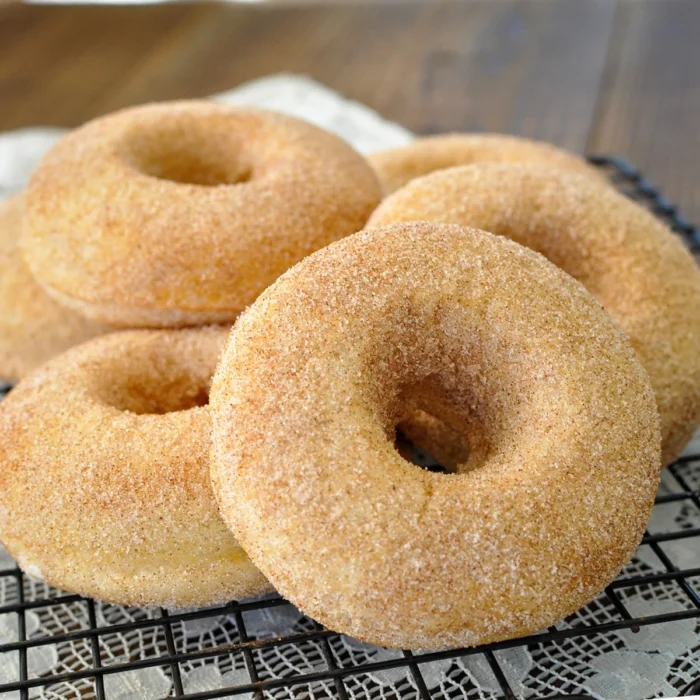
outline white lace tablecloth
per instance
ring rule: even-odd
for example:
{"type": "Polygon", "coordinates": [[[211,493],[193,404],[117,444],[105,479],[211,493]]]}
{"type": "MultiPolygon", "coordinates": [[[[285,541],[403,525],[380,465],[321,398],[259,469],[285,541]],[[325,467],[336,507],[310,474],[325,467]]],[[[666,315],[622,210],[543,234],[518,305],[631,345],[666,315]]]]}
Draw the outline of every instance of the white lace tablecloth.
{"type": "MultiPolygon", "coordinates": [[[[643,627],[636,633],[626,630],[591,638],[574,638],[543,646],[518,647],[495,653],[508,681],[519,698],[542,698],[562,693],[583,693],[605,700],[633,700],[675,696],[692,681],[700,679],[700,623],[696,619],[643,627]]],[[[409,142],[413,134],[396,124],[388,122],[365,106],[348,100],[307,78],[280,74],[250,83],[214,97],[224,103],[260,106],[294,114],[337,133],[364,153],[409,142]]],[[[489,700],[500,696],[499,685],[482,653],[420,665],[427,687],[436,698],[489,700]]],[[[28,128],[0,135],[0,199],[22,188],[36,162],[63,132],[52,128],[28,128]]],[[[263,679],[326,669],[320,641],[309,640],[300,644],[265,647],[259,651],[256,662],[263,679]]],[[[220,658],[181,663],[183,690],[192,693],[250,682],[242,653],[220,658]]],[[[167,643],[161,627],[149,627],[101,636],[102,665],[168,654],[167,643]]],[[[156,667],[105,676],[105,694],[109,700],[158,700],[174,691],[168,668],[156,667]]],[[[389,700],[418,699],[418,692],[409,671],[403,667],[348,677],[345,682],[350,697],[389,700]]],[[[92,650],[88,639],[82,639],[28,650],[29,677],[68,672],[92,667],[92,650]]],[[[175,649],[185,652],[241,641],[234,621],[227,616],[216,616],[185,623],[174,623],[175,649]]],[[[674,581],[617,591],[633,616],[656,615],[690,608],[691,601],[674,581]]],[[[89,628],[88,611],[83,602],[27,611],[26,634],[30,638],[89,628]]],[[[249,638],[262,638],[309,630],[312,623],[290,604],[243,613],[249,638]]],[[[648,529],[652,534],[700,527],[700,511],[687,499],[656,506],[648,529]]],[[[379,648],[343,636],[330,640],[333,653],[341,666],[401,657],[401,652],[379,648]]],[[[584,624],[601,624],[619,619],[619,614],[606,598],[601,597],[556,627],[561,629],[584,624]]],[[[700,537],[662,543],[661,548],[676,566],[683,568],[700,567],[700,537]]],[[[97,603],[97,625],[110,626],[156,617],[156,612],[97,603]]],[[[62,698],[93,697],[91,680],[79,680],[30,691],[30,697],[62,698]]],[[[663,564],[646,544],[626,569],[624,575],[641,575],[665,571],[663,564]]],[[[335,698],[333,682],[320,681],[305,689],[268,691],[271,696],[282,698],[335,698]]],[[[0,654],[0,684],[19,680],[18,653],[0,654]]],[[[0,615],[0,645],[18,640],[16,614],[0,615]]],[[[25,596],[29,600],[55,596],[59,593],[42,582],[30,580],[25,596]]],[[[10,577],[0,579],[0,606],[18,601],[15,581],[10,577]]],[[[700,464],[687,468],[685,476],[695,490],[700,488],[700,464]]],[[[664,471],[661,492],[675,493],[679,488],[672,475],[664,471]]],[[[0,550],[0,569],[14,566],[10,556],[0,550]]],[[[0,699],[20,696],[18,692],[0,695],[0,699]]],[[[700,577],[691,582],[700,593],[700,577]]],[[[700,441],[696,437],[696,452],[700,452],[700,441]]]]}

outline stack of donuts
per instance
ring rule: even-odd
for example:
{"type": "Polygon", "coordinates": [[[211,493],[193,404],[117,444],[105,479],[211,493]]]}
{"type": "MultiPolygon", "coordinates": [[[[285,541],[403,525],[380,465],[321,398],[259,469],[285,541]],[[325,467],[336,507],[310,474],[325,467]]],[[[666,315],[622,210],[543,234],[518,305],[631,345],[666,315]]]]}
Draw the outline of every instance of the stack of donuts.
{"type": "Polygon", "coordinates": [[[700,422],[700,272],[679,239],[651,214],[619,193],[585,160],[552,146],[507,136],[458,134],[426,138],[365,160],[341,139],[303,121],[271,112],[192,101],[139,106],[94,120],[64,137],[41,161],[24,192],[3,204],[0,213],[0,375],[18,383],[0,405],[0,539],[27,574],[67,590],[125,605],[204,606],[276,590],[331,629],[385,646],[435,649],[473,645],[535,633],[594,598],[632,557],[646,527],[662,466],[675,459],[700,422]],[[421,470],[397,448],[397,430],[439,460],[445,471],[421,470]]]}

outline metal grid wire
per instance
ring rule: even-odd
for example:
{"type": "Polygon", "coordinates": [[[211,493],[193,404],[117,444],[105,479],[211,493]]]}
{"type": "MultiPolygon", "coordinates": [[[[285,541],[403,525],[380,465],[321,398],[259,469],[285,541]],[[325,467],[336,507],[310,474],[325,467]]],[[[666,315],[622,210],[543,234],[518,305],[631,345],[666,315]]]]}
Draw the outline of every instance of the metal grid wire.
{"type": "MultiPolygon", "coordinates": [[[[694,520],[671,532],[646,533],[642,546],[654,554],[660,564],[655,568],[633,563],[590,605],[540,634],[477,648],[427,653],[396,651],[373,656],[360,645],[297,614],[285,633],[262,631],[249,616],[295,610],[277,595],[195,611],[140,610],[119,608],[61,592],[27,577],[16,567],[0,570],[0,586],[11,593],[0,607],[0,616],[13,616],[18,640],[0,644],[0,656],[11,654],[18,668],[17,681],[0,684],[0,699],[14,697],[24,700],[34,697],[110,700],[110,676],[140,669],[157,669],[170,682],[162,695],[193,700],[227,697],[300,699],[439,700],[455,698],[490,700],[519,698],[509,679],[508,656],[525,649],[534,658],[553,647],[570,653],[568,666],[549,664],[548,698],[582,698],[571,679],[585,674],[587,649],[619,649],[619,636],[642,631],[642,627],[692,619],[700,622],[700,530],[694,520]],[[653,585],[674,587],[675,610],[637,618],[629,608],[634,595],[641,595],[653,585]],[[698,568],[678,568],[664,548],[671,542],[698,537],[698,568]],[[61,671],[33,672],[34,659],[48,649],[54,649],[61,671]],[[219,683],[207,685],[205,676],[197,683],[182,683],[213,666],[219,683]],[[493,688],[486,692],[474,681],[476,671],[492,674],[493,688]],[[440,661],[445,672],[437,686],[429,672],[440,661]],[[190,645],[185,629],[202,629],[196,645],[190,645]],[[390,677],[391,691],[366,679],[390,677]],[[32,629],[39,618],[42,629],[32,629]]],[[[677,231],[695,253],[700,252],[700,235],[626,160],[596,155],[590,161],[605,171],[621,191],[650,208],[677,231]]],[[[665,472],[667,486],[657,498],[657,505],[680,503],[700,514],[700,452],[680,459],[665,472]]],[[[683,686],[677,688],[678,694],[700,693],[700,678],[688,676],[689,663],[678,671],[683,686]]],[[[135,688],[133,694],[117,697],[144,697],[135,688]]]]}

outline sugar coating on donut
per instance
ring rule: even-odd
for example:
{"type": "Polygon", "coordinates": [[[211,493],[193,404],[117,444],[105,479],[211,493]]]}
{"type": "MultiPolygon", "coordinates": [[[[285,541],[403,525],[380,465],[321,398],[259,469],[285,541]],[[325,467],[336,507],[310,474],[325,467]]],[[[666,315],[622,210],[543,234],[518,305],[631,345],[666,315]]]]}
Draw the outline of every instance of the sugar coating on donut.
{"type": "Polygon", "coordinates": [[[592,178],[542,165],[485,163],[439,171],[413,181],[386,199],[376,210],[367,226],[376,226],[418,220],[479,227],[533,248],[584,284],[627,333],[651,379],[660,412],[664,463],[674,460],[700,424],[700,272],[686,247],[664,224],[643,207],[592,178]]]}
{"type": "Polygon", "coordinates": [[[435,171],[451,167],[483,162],[507,162],[551,165],[588,175],[594,179],[604,181],[603,177],[597,169],[590,165],[580,156],[551,144],[511,135],[492,133],[455,133],[422,137],[406,145],[372,154],[369,159],[379,178],[385,193],[390,194],[403,186],[413,179],[435,171]]]}
{"type": "Polygon", "coordinates": [[[480,230],[413,223],[364,231],[319,251],[279,278],[239,320],[225,349],[213,383],[212,481],[221,513],[254,562],[284,596],[330,628],[373,643],[402,648],[437,648],[474,645],[531,633],[551,624],[593,598],[631,557],[642,536],[658,484],[660,439],[657,414],[649,380],[626,339],[586,289],[535,252],[480,230]],[[432,474],[404,461],[394,447],[394,427],[417,410],[425,410],[461,432],[470,444],[469,460],[453,474],[432,474]]]}
{"type": "Polygon", "coordinates": [[[35,277],[61,300],[93,318],[124,326],[167,326],[231,321],[286,269],[315,250],[361,228],[380,199],[380,188],[371,166],[341,138],[295,118],[263,110],[237,108],[201,101],[186,101],[134,107],[97,119],[63,137],[40,162],[28,184],[24,239],[25,255],[35,277]]]}
{"type": "Polygon", "coordinates": [[[19,383],[0,404],[0,428],[4,437],[0,449],[0,538],[27,573],[60,588],[120,604],[178,607],[212,604],[268,590],[268,584],[252,564],[219,517],[209,481],[208,464],[210,413],[207,405],[209,384],[227,328],[205,328],[180,331],[130,331],[105,335],[62,354],[19,383]]]}
{"type": "Polygon", "coordinates": [[[24,260],[19,244],[23,214],[23,195],[16,195],[0,203],[0,252],[2,256],[2,265],[0,269],[0,377],[12,381],[18,380],[47,360],[72,346],[107,331],[106,326],[88,320],[53,300],[33,278],[24,260]]]}

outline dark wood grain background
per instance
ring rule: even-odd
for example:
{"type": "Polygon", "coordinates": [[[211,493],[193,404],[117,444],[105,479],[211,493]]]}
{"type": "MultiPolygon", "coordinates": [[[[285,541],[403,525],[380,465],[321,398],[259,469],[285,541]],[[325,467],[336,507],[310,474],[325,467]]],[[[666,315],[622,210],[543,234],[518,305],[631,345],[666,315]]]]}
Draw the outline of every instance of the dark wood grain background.
{"type": "Polygon", "coordinates": [[[483,129],[511,132],[546,139],[578,151],[621,153],[636,162],[696,222],[700,217],[700,52],[700,2],[687,0],[485,0],[458,2],[409,2],[288,6],[193,4],[97,7],[0,6],[0,130],[38,124],[73,126],[104,112],[144,101],[208,95],[265,74],[282,71],[305,73],[418,132],[483,129]]]}

